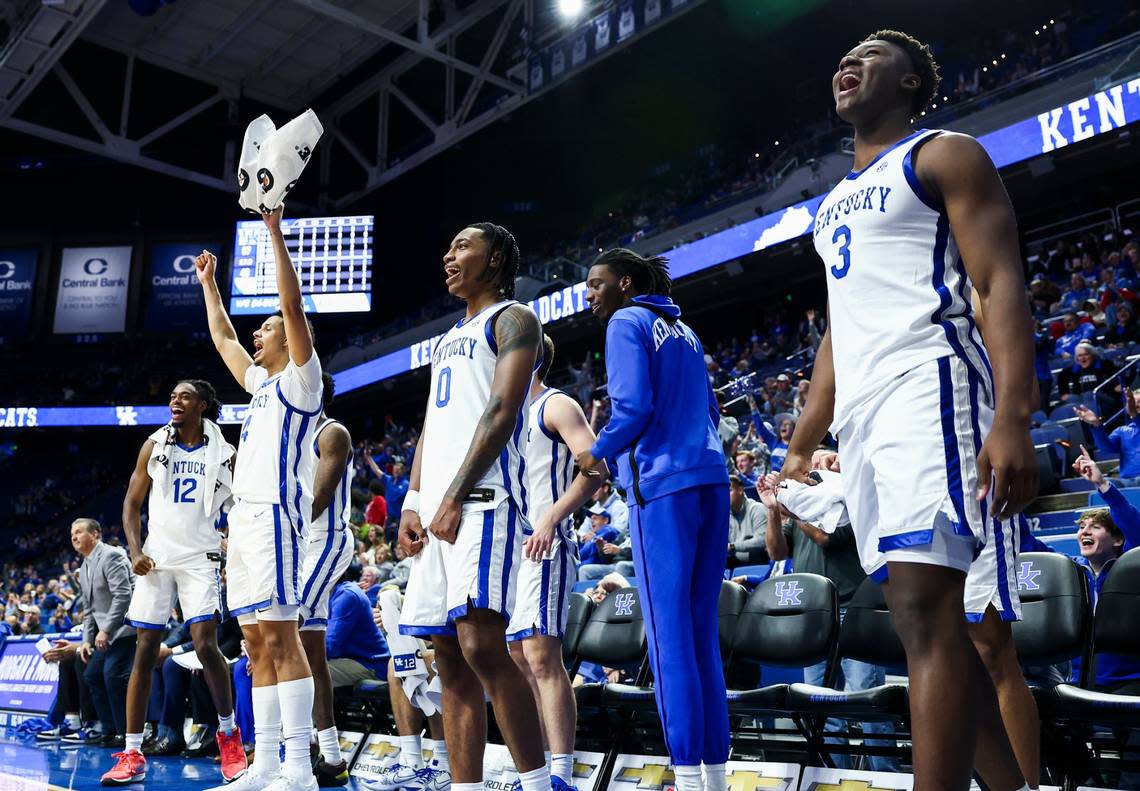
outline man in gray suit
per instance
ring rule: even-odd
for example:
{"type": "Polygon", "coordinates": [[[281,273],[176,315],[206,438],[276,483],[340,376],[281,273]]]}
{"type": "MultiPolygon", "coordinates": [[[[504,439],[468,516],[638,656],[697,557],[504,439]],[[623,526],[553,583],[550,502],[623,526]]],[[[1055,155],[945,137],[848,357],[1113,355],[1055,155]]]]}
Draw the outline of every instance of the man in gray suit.
{"type": "Polygon", "coordinates": [[[83,627],[83,642],[78,649],[78,657],[87,664],[83,675],[102,726],[103,739],[95,744],[108,747],[123,747],[126,729],[125,700],[136,644],[135,629],[123,624],[132,595],[134,581],[128,557],[122,549],[109,546],[101,541],[101,526],[97,520],[81,517],[71,524],[71,539],[73,546],[85,559],[79,571],[79,578],[86,605],[83,627]]]}

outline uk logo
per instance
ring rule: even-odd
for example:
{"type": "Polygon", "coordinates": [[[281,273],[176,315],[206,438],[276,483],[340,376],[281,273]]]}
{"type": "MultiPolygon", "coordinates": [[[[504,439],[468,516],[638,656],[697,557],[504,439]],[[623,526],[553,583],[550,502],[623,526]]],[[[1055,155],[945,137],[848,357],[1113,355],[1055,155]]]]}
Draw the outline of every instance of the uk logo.
{"type": "Polygon", "coordinates": [[[615,615],[633,617],[633,612],[634,594],[630,593],[620,593],[615,596],[615,615]]]}
{"type": "Polygon", "coordinates": [[[129,406],[115,406],[117,421],[119,426],[133,426],[137,425],[138,413],[133,407],[129,406]]]}
{"type": "Polygon", "coordinates": [[[1041,570],[1034,569],[1032,562],[1021,562],[1017,577],[1018,590],[1035,591],[1039,591],[1041,587],[1037,580],[1042,573],[1041,570]]]}
{"type": "Polygon", "coordinates": [[[777,597],[777,606],[783,607],[796,606],[802,606],[801,595],[803,590],[798,581],[778,581],[775,586],[775,593],[777,597]]]}

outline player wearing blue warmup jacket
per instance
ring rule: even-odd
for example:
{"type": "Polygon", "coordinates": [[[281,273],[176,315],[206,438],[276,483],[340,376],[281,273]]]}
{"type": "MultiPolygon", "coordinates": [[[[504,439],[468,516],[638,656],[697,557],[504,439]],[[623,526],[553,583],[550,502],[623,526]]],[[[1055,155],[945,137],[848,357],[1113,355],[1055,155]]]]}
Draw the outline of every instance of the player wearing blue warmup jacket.
{"type": "Polygon", "coordinates": [[[628,495],[634,563],[643,593],[641,604],[648,636],[657,703],[679,791],[724,791],[729,738],[725,687],[717,634],[717,602],[723,577],[729,518],[729,493],[725,461],[716,429],[720,414],[705,370],[703,346],[690,328],[680,320],[681,310],[669,297],[671,282],[664,257],[644,258],[627,249],[613,249],[598,256],[587,277],[587,303],[606,326],[605,356],[612,416],[592,448],[578,456],[579,468],[588,474],[605,458],[616,458],[620,481],[628,495]]]}

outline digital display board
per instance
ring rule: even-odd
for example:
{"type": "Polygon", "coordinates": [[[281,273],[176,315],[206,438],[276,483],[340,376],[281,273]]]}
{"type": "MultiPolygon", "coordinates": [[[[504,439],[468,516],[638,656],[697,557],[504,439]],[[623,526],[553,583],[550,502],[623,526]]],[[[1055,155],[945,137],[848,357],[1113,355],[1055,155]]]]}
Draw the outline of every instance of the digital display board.
{"type": "MultiPolygon", "coordinates": [[[[371,305],[374,217],[369,215],[316,218],[288,218],[281,221],[282,232],[291,258],[298,272],[306,312],[323,313],[367,312],[371,305]]],[[[233,257],[230,313],[236,315],[258,315],[271,313],[279,308],[274,254],[268,230],[262,220],[237,222],[233,257]]]]}

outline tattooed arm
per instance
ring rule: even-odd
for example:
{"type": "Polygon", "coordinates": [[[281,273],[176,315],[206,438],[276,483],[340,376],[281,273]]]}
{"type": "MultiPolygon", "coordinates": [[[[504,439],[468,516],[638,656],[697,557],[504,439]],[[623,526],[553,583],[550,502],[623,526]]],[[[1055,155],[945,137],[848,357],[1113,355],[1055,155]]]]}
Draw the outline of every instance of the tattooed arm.
{"type": "Polygon", "coordinates": [[[445,542],[455,543],[464,500],[478,481],[498,458],[515,428],[519,412],[528,394],[542,337],[541,327],[534,313],[524,306],[512,306],[503,311],[495,322],[495,337],[499,352],[488,403],[477,427],[469,449],[428,531],[445,542]]]}

